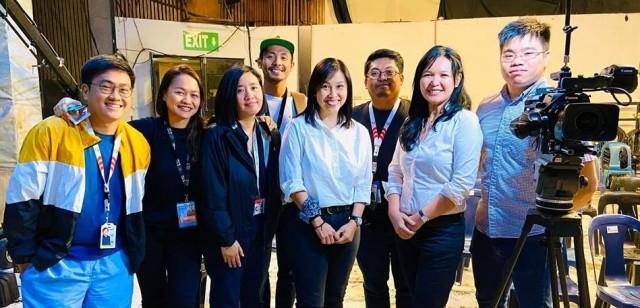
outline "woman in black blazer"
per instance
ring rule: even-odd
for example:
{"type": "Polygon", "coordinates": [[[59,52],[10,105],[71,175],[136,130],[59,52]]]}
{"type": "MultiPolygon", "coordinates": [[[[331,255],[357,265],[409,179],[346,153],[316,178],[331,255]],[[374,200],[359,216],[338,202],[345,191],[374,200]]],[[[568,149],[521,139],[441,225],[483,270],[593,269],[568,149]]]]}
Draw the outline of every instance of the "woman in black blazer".
{"type": "Polygon", "coordinates": [[[268,267],[269,249],[268,234],[272,234],[277,218],[281,201],[278,178],[278,158],[280,139],[277,128],[265,117],[259,117],[268,110],[263,95],[261,78],[253,68],[245,66],[230,68],[224,75],[219,86],[215,103],[216,123],[207,131],[201,146],[202,178],[204,199],[198,210],[199,219],[205,240],[205,263],[212,282],[210,301],[211,307],[255,307],[264,305],[260,302],[268,267]]]}

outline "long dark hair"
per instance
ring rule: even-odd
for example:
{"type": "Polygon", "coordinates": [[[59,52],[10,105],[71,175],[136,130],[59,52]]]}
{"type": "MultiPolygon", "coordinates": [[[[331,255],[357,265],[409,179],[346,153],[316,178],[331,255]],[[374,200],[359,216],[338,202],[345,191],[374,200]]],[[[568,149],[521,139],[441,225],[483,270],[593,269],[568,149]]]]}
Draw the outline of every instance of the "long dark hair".
{"type": "MultiPolygon", "coordinates": [[[[258,72],[250,66],[235,66],[227,70],[224,74],[220,82],[216,96],[214,108],[215,112],[215,122],[225,124],[230,126],[238,120],[237,103],[237,98],[236,94],[240,78],[246,73],[251,73],[258,79],[261,89],[263,88],[262,80],[258,72]]],[[[264,90],[263,92],[263,102],[261,110],[259,111],[257,115],[263,115],[267,113],[267,102],[264,96],[264,90]]],[[[209,124],[212,124],[211,119],[209,124]]]]}
{"type": "Polygon", "coordinates": [[[308,103],[306,108],[303,112],[306,122],[315,127],[316,123],[315,115],[319,112],[320,107],[316,97],[317,91],[319,91],[325,81],[338,71],[340,71],[344,74],[347,84],[347,97],[345,102],[342,107],[338,110],[338,118],[345,121],[341,126],[348,128],[350,127],[353,107],[352,92],[352,83],[349,71],[343,61],[335,58],[325,58],[316,65],[311,75],[309,82],[307,94],[308,103]]]}
{"type": "Polygon", "coordinates": [[[409,116],[401,128],[400,137],[400,142],[403,149],[407,152],[411,151],[417,142],[421,131],[429,114],[429,104],[421,93],[420,82],[424,70],[432,66],[438,57],[446,57],[451,63],[452,74],[456,81],[460,79],[457,86],[454,89],[448,101],[444,107],[442,114],[436,118],[432,126],[435,132],[437,123],[448,121],[458,112],[463,108],[470,109],[470,100],[464,89],[464,76],[462,63],[459,54],[451,48],[443,46],[434,46],[426,52],[417,65],[413,81],[413,91],[409,111],[409,116]]]}
{"type": "Polygon", "coordinates": [[[204,122],[200,115],[202,105],[206,103],[204,99],[204,90],[199,75],[190,67],[184,64],[180,64],[169,68],[162,78],[155,101],[156,111],[158,115],[168,122],[168,109],[164,97],[169,87],[175,78],[181,75],[186,75],[196,80],[199,89],[200,99],[201,100],[197,111],[189,120],[186,129],[188,133],[187,138],[187,150],[189,154],[194,160],[198,159],[200,140],[204,127],[204,122]]]}

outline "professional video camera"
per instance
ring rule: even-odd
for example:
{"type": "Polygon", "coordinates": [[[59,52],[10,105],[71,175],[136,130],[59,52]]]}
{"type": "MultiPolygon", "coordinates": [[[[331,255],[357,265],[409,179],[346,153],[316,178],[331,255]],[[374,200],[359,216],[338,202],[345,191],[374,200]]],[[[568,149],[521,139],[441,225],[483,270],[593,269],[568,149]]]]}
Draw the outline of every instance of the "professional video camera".
{"type": "Polygon", "coordinates": [[[512,131],[518,138],[535,137],[534,146],[543,154],[552,155],[541,155],[536,165],[538,173],[536,191],[536,204],[539,209],[559,213],[564,213],[571,209],[573,196],[578,189],[588,184],[586,178],[579,175],[583,166],[581,158],[586,154],[595,154],[592,141],[608,141],[616,138],[620,108],[615,103],[591,103],[587,92],[602,91],[610,93],[618,105],[627,106],[631,101],[630,93],[636,89],[638,82],[638,71],[635,67],[611,65],[592,77],[571,77],[571,71],[567,65],[569,60],[570,33],[577,28],[570,26],[567,18],[564,30],[567,36],[564,65],[560,71],[551,75],[552,79],[558,81],[558,88],[542,88],[530,99],[526,101],[525,111],[510,123],[512,131]],[[630,102],[622,103],[615,94],[624,94],[630,102]]]}

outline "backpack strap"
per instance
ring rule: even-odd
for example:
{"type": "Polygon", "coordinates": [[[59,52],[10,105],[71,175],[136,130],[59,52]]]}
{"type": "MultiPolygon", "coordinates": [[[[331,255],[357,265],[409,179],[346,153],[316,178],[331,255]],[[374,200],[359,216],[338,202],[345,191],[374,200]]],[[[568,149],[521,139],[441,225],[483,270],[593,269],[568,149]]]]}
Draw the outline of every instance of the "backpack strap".
{"type": "Polygon", "coordinates": [[[306,108],[307,104],[306,97],[303,93],[297,92],[292,92],[291,95],[293,98],[294,104],[296,111],[296,115],[297,115],[303,112],[306,108]]]}

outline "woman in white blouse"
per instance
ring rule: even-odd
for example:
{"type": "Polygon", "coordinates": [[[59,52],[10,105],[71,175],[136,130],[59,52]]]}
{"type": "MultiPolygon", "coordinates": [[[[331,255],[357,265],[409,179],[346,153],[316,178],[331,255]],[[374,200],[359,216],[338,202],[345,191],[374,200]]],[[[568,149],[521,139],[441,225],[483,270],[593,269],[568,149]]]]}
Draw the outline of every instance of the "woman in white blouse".
{"type": "Polygon", "coordinates": [[[389,202],[389,216],[398,237],[399,257],[412,293],[413,307],[445,307],[461,257],[464,241],[464,200],[475,183],[482,142],[482,135],[477,116],[468,110],[470,103],[465,99],[463,70],[460,56],[450,48],[436,45],[424,55],[417,66],[413,82],[413,92],[408,118],[402,128],[393,159],[388,169],[389,175],[386,187],[386,196],[389,202]]]}
{"type": "Polygon", "coordinates": [[[280,158],[280,175],[281,187],[285,197],[291,204],[286,208],[283,216],[289,236],[286,243],[292,252],[290,261],[294,276],[298,307],[326,307],[341,306],[350,273],[359,245],[361,217],[365,205],[370,199],[370,187],[372,180],[372,153],[369,135],[365,127],[351,119],[352,105],[352,85],[349,73],[342,60],[328,58],[318,62],[311,75],[308,88],[308,104],[304,112],[291,123],[284,135],[280,158]]]}

